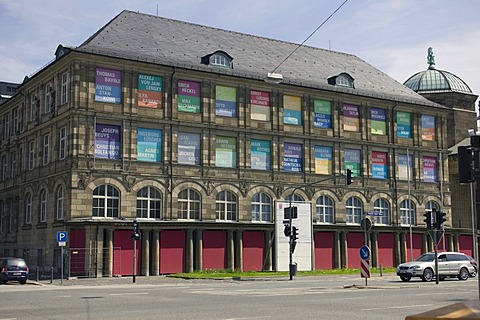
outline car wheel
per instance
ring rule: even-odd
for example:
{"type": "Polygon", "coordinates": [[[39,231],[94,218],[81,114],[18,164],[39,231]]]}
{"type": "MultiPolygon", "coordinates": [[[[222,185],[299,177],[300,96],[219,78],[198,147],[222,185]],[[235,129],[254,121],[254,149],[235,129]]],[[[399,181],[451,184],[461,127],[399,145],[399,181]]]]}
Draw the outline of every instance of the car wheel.
{"type": "Polygon", "coordinates": [[[446,276],[439,276],[439,281],[444,281],[446,278],[446,276]]]}
{"type": "Polygon", "coordinates": [[[400,279],[405,282],[407,282],[411,280],[411,276],[402,275],[401,277],[400,275],[400,279]]]}
{"type": "Polygon", "coordinates": [[[422,276],[421,277],[422,281],[427,282],[428,282],[432,281],[434,274],[432,269],[428,268],[426,269],[425,269],[422,276]]]}
{"type": "Polygon", "coordinates": [[[25,285],[26,284],[26,280],[22,280],[21,282],[20,280],[20,284],[25,285]]]}
{"type": "Polygon", "coordinates": [[[468,272],[467,268],[463,267],[464,268],[461,268],[458,278],[459,280],[463,280],[463,281],[467,280],[469,276],[469,272],[468,272]]]}
{"type": "Polygon", "coordinates": [[[475,267],[474,270],[470,275],[470,277],[476,277],[477,273],[477,269],[475,267]]]}

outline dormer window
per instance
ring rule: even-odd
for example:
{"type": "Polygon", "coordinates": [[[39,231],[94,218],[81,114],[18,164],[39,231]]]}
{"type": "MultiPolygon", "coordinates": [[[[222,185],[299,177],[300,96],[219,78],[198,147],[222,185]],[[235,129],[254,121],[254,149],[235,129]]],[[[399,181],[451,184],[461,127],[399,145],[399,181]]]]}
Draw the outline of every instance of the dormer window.
{"type": "Polygon", "coordinates": [[[233,58],[226,53],[222,51],[216,51],[215,53],[202,57],[202,63],[205,64],[214,66],[219,67],[229,68],[233,68],[233,58]]]}
{"type": "Polygon", "coordinates": [[[340,75],[329,77],[328,79],[328,83],[332,85],[341,86],[345,87],[354,88],[354,80],[349,74],[345,73],[338,74],[340,75]]]}

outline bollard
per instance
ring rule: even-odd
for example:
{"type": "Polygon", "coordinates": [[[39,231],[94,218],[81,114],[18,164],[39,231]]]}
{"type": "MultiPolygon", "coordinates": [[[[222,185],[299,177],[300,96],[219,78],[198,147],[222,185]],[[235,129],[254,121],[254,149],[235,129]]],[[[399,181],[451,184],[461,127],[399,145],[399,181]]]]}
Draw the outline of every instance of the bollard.
{"type": "Polygon", "coordinates": [[[53,272],[54,268],[52,266],[51,268],[51,278],[50,283],[53,283],[54,273],[53,272]]]}
{"type": "Polygon", "coordinates": [[[380,277],[384,276],[383,275],[383,266],[384,265],[380,264],[380,277]]]}
{"type": "Polygon", "coordinates": [[[39,279],[39,266],[36,266],[36,280],[38,283],[39,279]]]}

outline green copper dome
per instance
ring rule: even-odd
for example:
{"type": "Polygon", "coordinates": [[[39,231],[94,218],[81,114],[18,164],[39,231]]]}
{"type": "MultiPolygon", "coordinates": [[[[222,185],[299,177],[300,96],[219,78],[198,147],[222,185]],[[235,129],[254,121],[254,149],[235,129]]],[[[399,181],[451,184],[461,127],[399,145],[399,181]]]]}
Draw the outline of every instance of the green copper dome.
{"type": "Polygon", "coordinates": [[[468,85],[461,79],[452,73],[442,70],[435,69],[435,62],[432,48],[429,48],[428,53],[428,60],[429,68],[425,71],[418,72],[409,78],[404,84],[407,87],[418,93],[426,93],[453,92],[472,94],[472,92],[468,85]]]}

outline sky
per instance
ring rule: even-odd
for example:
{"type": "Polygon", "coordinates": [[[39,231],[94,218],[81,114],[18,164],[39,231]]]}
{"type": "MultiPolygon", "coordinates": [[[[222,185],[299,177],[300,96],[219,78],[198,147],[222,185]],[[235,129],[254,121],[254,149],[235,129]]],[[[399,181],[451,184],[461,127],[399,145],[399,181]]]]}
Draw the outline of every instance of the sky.
{"type": "MultiPolygon", "coordinates": [[[[66,46],[78,46],[125,9],[208,26],[296,43],[301,43],[340,6],[345,0],[176,0],[96,0],[0,0],[0,81],[21,83],[25,76],[35,73],[53,59],[55,50],[59,44],[66,46]]],[[[433,47],[437,69],[451,72],[464,80],[475,94],[480,95],[480,77],[477,73],[480,65],[480,0],[348,0],[305,44],[311,46],[355,55],[401,83],[414,74],[427,69],[427,48],[433,47]]]]}

